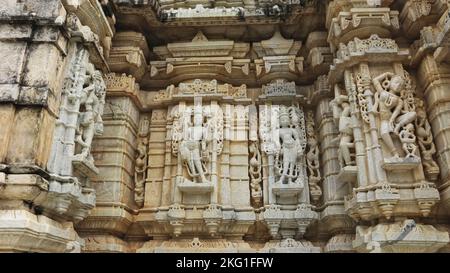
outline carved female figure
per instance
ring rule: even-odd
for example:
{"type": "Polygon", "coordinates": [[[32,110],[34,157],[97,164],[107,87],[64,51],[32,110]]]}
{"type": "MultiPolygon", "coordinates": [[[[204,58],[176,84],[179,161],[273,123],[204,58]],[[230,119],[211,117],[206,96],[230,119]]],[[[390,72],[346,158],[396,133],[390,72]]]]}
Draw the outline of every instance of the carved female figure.
{"type": "Polygon", "coordinates": [[[400,129],[409,123],[413,122],[416,118],[416,112],[412,111],[403,111],[404,103],[400,93],[405,91],[405,80],[402,76],[387,72],[386,72],[373,79],[373,83],[376,90],[375,97],[375,102],[373,106],[373,112],[378,113],[381,121],[380,130],[381,137],[395,159],[399,159],[399,155],[398,151],[394,145],[391,135],[391,133],[395,133],[398,137],[400,129]]]}
{"type": "Polygon", "coordinates": [[[291,122],[289,114],[286,109],[282,108],[280,111],[279,122],[280,122],[279,137],[281,145],[280,155],[282,156],[283,160],[283,164],[280,177],[278,183],[285,183],[287,177],[288,183],[292,183],[293,178],[297,177],[297,160],[298,154],[302,152],[300,141],[300,137],[297,131],[289,127],[291,122]]]}

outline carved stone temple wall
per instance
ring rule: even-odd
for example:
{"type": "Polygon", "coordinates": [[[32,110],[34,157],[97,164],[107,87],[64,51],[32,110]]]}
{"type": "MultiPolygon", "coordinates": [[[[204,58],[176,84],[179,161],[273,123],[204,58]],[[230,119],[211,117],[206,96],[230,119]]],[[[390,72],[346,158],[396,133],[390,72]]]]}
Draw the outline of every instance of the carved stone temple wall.
{"type": "Polygon", "coordinates": [[[200,252],[318,253],[325,252],[450,252],[450,2],[443,0],[342,0],[327,1],[305,0],[196,1],[138,0],[3,0],[0,11],[0,252],[135,252],[139,253],[200,252]]]}

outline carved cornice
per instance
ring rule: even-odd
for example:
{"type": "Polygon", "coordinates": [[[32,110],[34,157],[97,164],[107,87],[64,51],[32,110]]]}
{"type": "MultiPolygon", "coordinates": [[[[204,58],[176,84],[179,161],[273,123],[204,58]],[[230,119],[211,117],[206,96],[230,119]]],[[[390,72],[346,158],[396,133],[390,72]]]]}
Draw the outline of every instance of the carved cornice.
{"type": "Polygon", "coordinates": [[[369,39],[363,39],[355,38],[346,45],[344,44],[340,44],[336,56],[330,69],[329,77],[330,85],[333,85],[337,80],[341,78],[345,69],[362,62],[374,63],[391,62],[405,62],[409,60],[409,49],[400,49],[395,41],[395,40],[387,38],[381,38],[377,35],[372,35],[369,39]]]}
{"type": "Polygon", "coordinates": [[[109,74],[105,75],[105,81],[107,92],[107,96],[126,96],[131,98],[140,109],[142,109],[143,105],[139,90],[139,86],[136,82],[135,78],[130,75],[122,74],[121,75],[114,73],[109,74]]]}

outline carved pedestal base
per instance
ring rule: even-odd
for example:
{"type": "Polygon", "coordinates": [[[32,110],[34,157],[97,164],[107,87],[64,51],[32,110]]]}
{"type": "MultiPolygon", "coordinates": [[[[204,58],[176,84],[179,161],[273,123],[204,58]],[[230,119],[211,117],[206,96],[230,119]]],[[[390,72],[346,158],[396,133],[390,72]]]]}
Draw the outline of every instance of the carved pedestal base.
{"type": "Polygon", "coordinates": [[[398,253],[409,253],[413,252],[428,253],[436,252],[441,248],[448,244],[449,240],[449,236],[448,232],[439,231],[431,225],[417,224],[412,220],[404,220],[406,221],[389,224],[379,224],[373,227],[358,226],[356,229],[356,237],[353,243],[353,247],[359,252],[374,252],[385,253],[389,252],[398,253]]]}
{"type": "Polygon", "coordinates": [[[276,240],[268,242],[259,252],[262,253],[321,253],[320,247],[316,247],[310,242],[305,240],[297,241],[293,239],[288,238],[280,241],[276,240]]]}
{"type": "Polygon", "coordinates": [[[425,168],[425,174],[426,178],[430,181],[436,181],[440,173],[439,168],[425,168]]]}
{"type": "Polygon", "coordinates": [[[248,229],[254,222],[256,217],[254,212],[248,208],[244,210],[236,211],[232,209],[224,209],[212,204],[203,209],[195,207],[185,208],[179,204],[174,204],[168,208],[162,208],[156,213],[153,212],[146,216],[147,220],[139,221],[146,231],[148,236],[155,237],[157,229],[167,234],[171,234],[173,238],[182,237],[200,236],[206,238],[225,236],[233,235],[233,238],[241,238],[246,234],[248,229]],[[146,226],[151,227],[147,230],[146,226]],[[150,222],[148,219],[152,219],[150,222]],[[158,228],[154,225],[156,224],[158,228]]]}
{"type": "Polygon", "coordinates": [[[80,173],[82,176],[87,177],[95,177],[99,172],[98,168],[90,161],[81,155],[77,155],[73,157],[72,162],[74,168],[74,172],[80,173]]]}
{"type": "Polygon", "coordinates": [[[313,222],[318,219],[318,214],[310,208],[312,207],[305,204],[299,204],[296,210],[288,209],[284,210],[281,206],[272,205],[265,210],[263,215],[265,224],[269,230],[270,233],[273,239],[281,239],[298,238],[302,238],[306,231],[309,225],[313,222]]]}
{"type": "Polygon", "coordinates": [[[355,251],[352,246],[352,242],[354,239],[354,235],[352,234],[338,234],[329,239],[325,247],[324,248],[324,252],[331,253],[356,252],[355,251]]]}
{"type": "Polygon", "coordinates": [[[11,252],[80,252],[84,242],[74,230],[72,223],[68,222],[62,224],[51,219],[43,215],[35,215],[30,212],[23,210],[0,210],[0,251],[11,252]]]}
{"type": "Polygon", "coordinates": [[[186,179],[182,182],[178,183],[178,187],[181,192],[193,194],[201,194],[208,193],[213,191],[214,187],[212,183],[196,183],[186,179]]]}
{"type": "Polygon", "coordinates": [[[391,171],[404,171],[413,169],[420,165],[421,162],[419,158],[406,158],[404,159],[398,159],[400,160],[392,159],[385,159],[383,165],[382,163],[382,167],[386,170],[391,171]]]}
{"type": "Polygon", "coordinates": [[[344,182],[351,182],[356,181],[358,170],[357,166],[347,166],[343,168],[342,168],[337,177],[338,180],[344,182]]]}
{"type": "Polygon", "coordinates": [[[299,184],[295,183],[287,184],[276,183],[272,186],[272,190],[274,194],[282,198],[291,198],[299,195],[304,188],[304,187],[303,183],[299,184]]]}

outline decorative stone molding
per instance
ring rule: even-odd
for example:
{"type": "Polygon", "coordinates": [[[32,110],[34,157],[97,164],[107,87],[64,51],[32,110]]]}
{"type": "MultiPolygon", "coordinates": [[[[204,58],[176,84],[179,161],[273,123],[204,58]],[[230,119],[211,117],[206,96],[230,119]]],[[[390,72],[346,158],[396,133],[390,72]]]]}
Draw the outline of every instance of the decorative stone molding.
{"type": "Polygon", "coordinates": [[[337,16],[332,19],[329,33],[328,40],[333,46],[337,47],[339,43],[346,43],[354,37],[356,32],[358,36],[366,36],[368,32],[373,35],[390,36],[390,33],[399,30],[400,27],[398,17],[398,11],[394,11],[387,8],[354,8],[347,12],[341,11],[337,16]]]}
{"type": "Polygon", "coordinates": [[[400,252],[404,253],[413,252],[419,252],[423,253],[428,252],[435,252],[446,245],[449,241],[448,233],[439,231],[431,225],[417,224],[412,220],[408,220],[391,224],[379,224],[374,227],[370,227],[358,226],[356,230],[356,237],[353,243],[354,248],[359,252],[385,253],[390,252],[400,252]]]}
{"type": "Polygon", "coordinates": [[[164,90],[159,91],[153,98],[153,102],[165,102],[170,101],[174,99],[180,99],[184,98],[186,99],[196,97],[209,97],[217,99],[229,100],[238,101],[243,99],[247,99],[247,89],[246,85],[242,85],[238,87],[235,87],[229,84],[218,84],[216,80],[207,81],[196,79],[191,82],[187,83],[181,83],[176,87],[172,85],[168,87],[164,90]]]}

